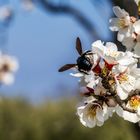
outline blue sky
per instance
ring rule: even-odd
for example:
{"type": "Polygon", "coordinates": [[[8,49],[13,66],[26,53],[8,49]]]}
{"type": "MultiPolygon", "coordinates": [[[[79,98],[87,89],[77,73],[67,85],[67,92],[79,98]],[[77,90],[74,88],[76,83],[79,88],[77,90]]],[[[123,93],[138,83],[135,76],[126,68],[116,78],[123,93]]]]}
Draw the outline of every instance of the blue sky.
{"type": "MultiPolygon", "coordinates": [[[[39,8],[35,8],[32,12],[28,13],[23,10],[17,1],[11,0],[11,3],[15,12],[15,17],[13,22],[8,30],[8,41],[5,50],[9,53],[15,55],[19,60],[20,64],[20,68],[16,76],[16,80],[14,84],[10,86],[5,86],[1,87],[1,91],[7,96],[23,96],[34,101],[41,100],[50,96],[56,96],[60,95],[62,91],[66,89],[72,92],[78,85],[78,80],[68,75],[72,71],[69,71],[62,73],[58,73],[57,71],[59,67],[67,63],[74,63],[78,55],[75,49],[75,40],[78,35],[81,38],[84,50],[90,49],[90,45],[95,40],[89,37],[88,32],[79,25],[74,19],[69,16],[63,15],[56,15],[48,13],[43,10],[39,8]]],[[[80,10],[95,26],[100,34],[103,41],[106,40],[111,41],[111,33],[108,28],[108,21],[112,14],[112,9],[111,5],[108,0],[104,1],[105,0],[94,1],[94,6],[90,1],[80,0],[70,0],[68,3],[80,10]]]]}

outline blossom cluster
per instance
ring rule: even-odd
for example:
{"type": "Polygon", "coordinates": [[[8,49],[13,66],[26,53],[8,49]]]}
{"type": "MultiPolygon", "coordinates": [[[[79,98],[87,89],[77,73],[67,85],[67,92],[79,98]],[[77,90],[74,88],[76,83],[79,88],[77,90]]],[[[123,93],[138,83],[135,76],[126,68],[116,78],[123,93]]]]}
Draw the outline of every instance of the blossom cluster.
{"type": "Polygon", "coordinates": [[[140,44],[140,20],[135,17],[129,15],[129,13],[117,6],[116,6],[114,7],[113,8],[114,13],[116,16],[116,18],[111,18],[109,21],[110,25],[109,29],[113,31],[117,31],[118,32],[117,36],[117,40],[123,44],[121,45],[124,45],[128,51],[133,51],[138,55],[140,55],[140,46],[139,48],[140,44]]]}
{"type": "Polygon", "coordinates": [[[1,84],[7,85],[12,84],[14,81],[14,74],[18,69],[19,66],[18,63],[17,59],[15,57],[5,54],[0,53],[0,84],[3,85],[1,84]]]}
{"type": "MultiPolygon", "coordinates": [[[[7,54],[3,53],[0,50],[0,85],[8,85],[13,83],[14,81],[14,75],[16,71],[17,71],[19,66],[18,62],[16,58],[7,54]]],[[[1,43],[0,45],[4,47],[5,47],[6,39],[5,35],[7,35],[6,33],[7,29],[9,26],[14,16],[14,12],[11,6],[6,4],[4,5],[0,5],[0,25],[1,29],[2,33],[1,31],[1,36],[0,41],[1,39],[1,43]]]]}
{"type": "Polygon", "coordinates": [[[99,126],[103,125],[104,121],[108,119],[115,112],[126,120],[136,123],[136,122],[140,121],[140,97],[138,92],[136,91],[140,89],[140,68],[137,68],[137,61],[138,63],[137,56],[133,53],[128,51],[126,52],[117,51],[117,47],[114,43],[108,42],[104,45],[104,43],[99,40],[92,44],[92,48],[91,52],[93,53],[94,62],[95,62],[93,66],[90,71],[86,74],[79,72],[71,75],[80,78],[80,82],[84,90],[83,97],[84,95],[85,100],[83,105],[77,108],[77,112],[83,125],[90,127],[94,127],[95,125],[99,126]]]}
{"type": "MultiPolygon", "coordinates": [[[[125,120],[135,123],[140,122],[140,68],[138,67],[140,56],[140,20],[135,17],[128,15],[130,14],[116,5],[113,9],[114,13],[117,17],[109,19],[110,26],[110,30],[117,31],[117,40],[122,43],[122,45],[126,47],[126,52],[119,51],[117,46],[114,43],[110,42],[105,43],[100,40],[93,42],[91,50],[87,51],[83,53],[82,51],[80,39],[78,37],[76,43],[76,48],[80,56],[77,60],[77,64],[66,64],[58,70],[61,72],[70,68],[75,68],[77,73],[71,73],[71,75],[80,79],[80,83],[84,100],[81,106],[78,106],[77,110],[77,114],[79,117],[82,124],[87,127],[102,126],[106,120],[110,117],[116,112],[117,115],[121,117],[125,120]]],[[[135,1],[138,6],[140,5],[138,0],[135,1]]]]}

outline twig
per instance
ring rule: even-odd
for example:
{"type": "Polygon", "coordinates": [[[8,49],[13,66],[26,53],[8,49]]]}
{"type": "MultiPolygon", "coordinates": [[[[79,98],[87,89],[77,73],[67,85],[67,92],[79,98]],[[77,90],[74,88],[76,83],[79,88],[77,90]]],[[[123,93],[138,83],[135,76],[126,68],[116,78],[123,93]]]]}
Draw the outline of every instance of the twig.
{"type": "Polygon", "coordinates": [[[116,101],[123,109],[124,110],[132,113],[136,113],[136,111],[132,109],[127,108],[125,102],[126,101],[121,100],[119,96],[117,95],[114,97],[116,101]]]}
{"type": "Polygon", "coordinates": [[[80,12],[80,11],[73,7],[65,5],[57,5],[53,4],[47,0],[33,0],[36,2],[40,4],[41,4],[41,6],[47,11],[45,12],[49,12],[57,14],[66,14],[71,16],[86,29],[93,39],[94,36],[94,39],[99,39],[100,37],[100,36],[96,29],[94,28],[93,23],[90,22],[89,19],[84,16],[83,13],[80,12]]]}
{"type": "Polygon", "coordinates": [[[139,95],[140,95],[140,90],[136,89],[136,90],[131,91],[129,94],[127,99],[123,101],[126,103],[134,96],[139,95]]]}

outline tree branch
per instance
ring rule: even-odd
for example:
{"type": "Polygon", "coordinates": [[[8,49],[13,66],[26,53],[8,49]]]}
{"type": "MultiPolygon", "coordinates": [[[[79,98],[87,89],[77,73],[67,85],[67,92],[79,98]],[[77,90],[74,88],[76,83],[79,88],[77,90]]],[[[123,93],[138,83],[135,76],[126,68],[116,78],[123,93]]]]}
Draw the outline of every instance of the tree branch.
{"type": "Polygon", "coordinates": [[[35,0],[39,3],[40,3],[43,8],[48,12],[54,13],[57,14],[66,14],[72,17],[80,24],[84,27],[93,39],[94,36],[94,39],[99,39],[100,37],[100,36],[95,28],[94,29],[93,23],[90,22],[89,19],[82,15],[84,14],[82,13],[78,10],[76,8],[65,5],[55,5],[50,2],[47,0],[35,0]]]}
{"type": "Polygon", "coordinates": [[[121,100],[119,96],[117,95],[114,97],[117,103],[121,106],[123,110],[133,113],[136,113],[136,111],[132,109],[127,108],[125,102],[126,101],[121,100]]]}

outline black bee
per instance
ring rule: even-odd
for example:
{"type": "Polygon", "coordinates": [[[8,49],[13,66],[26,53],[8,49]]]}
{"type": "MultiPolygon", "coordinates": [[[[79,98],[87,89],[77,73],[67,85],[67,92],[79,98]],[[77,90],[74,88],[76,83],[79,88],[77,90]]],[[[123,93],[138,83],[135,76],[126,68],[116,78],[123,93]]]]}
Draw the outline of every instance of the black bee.
{"type": "Polygon", "coordinates": [[[62,72],[71,68],[76,67],[77,67],[79,71],[83,73],[88,74],[88,71],[90,71],[92,67],[93,63],[93,53],[91,51],[87,51],[83,53],[81,42],[79,38],[77,38],[76,41],[76,49],[80,56],[77,58],[77,63],[75,64],[67,64],[61,67],[61,68],[57,71],[62,72]]]}

